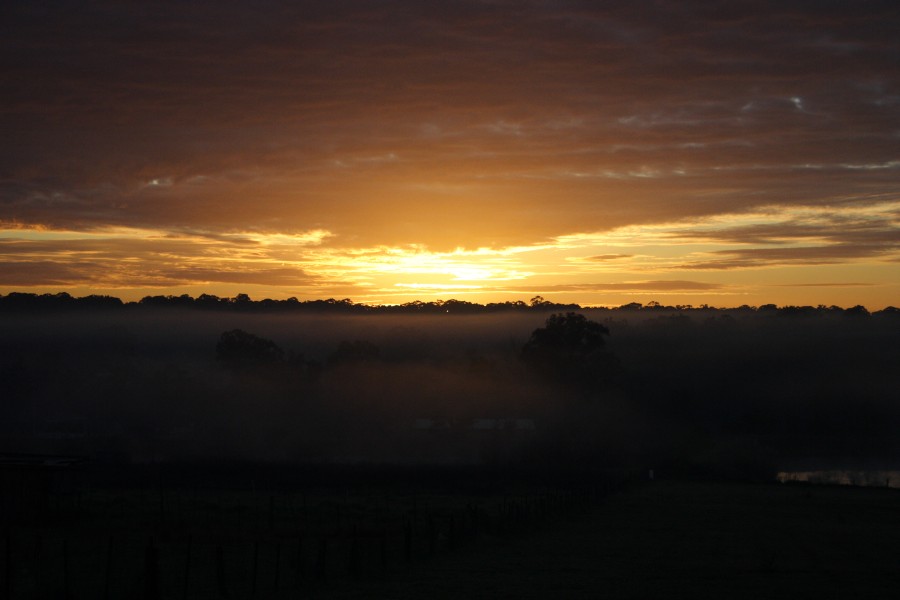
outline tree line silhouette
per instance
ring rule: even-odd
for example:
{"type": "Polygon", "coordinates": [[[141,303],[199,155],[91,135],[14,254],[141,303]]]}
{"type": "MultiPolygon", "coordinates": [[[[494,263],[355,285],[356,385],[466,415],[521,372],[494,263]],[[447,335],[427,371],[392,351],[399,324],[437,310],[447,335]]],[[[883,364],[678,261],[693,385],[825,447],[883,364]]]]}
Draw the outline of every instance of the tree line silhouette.
{"type": "Polygon", "coordinates": [[[481,304],[457,299],[426,301],[418,300],[396,305],[376,305],[356,303],[349,299],[321,299],[301,301],[294,297],[281,300],[268,299],[253,300],[246,294],[238,294],[233,297],[221,297],[210,294],[201,294],[195,298],[187,294],[147,296],[137,301],[126,302],[114,296],[98,295],[75,297],[66,292],[41,294],[21,292],[12,292],[5,295],[0,294],[0,312],[95,311],[128,311],[150,309],[184,309],[225,312],[265,313],[315,312],[341,314],[489,314],[502,312],[557,311],[571,311],[589,308],[593,311],[659,313],[769,314],[790,317],[811,317],[827,315],[866,316],[900,316],[900,308],[889,306],[879,311],[871,312],[861,304],[848,308],[832,305],[802,306],[766,304],[759,306],[744,305],[733,308],[719,308],[704,304],[697,305],[685,304],[667,305],[654,301],[643,304],[634,302],[615,307],[584,307],[576,303],[556,303],[535,295],[529,302],[519,300],[481,304]]]}

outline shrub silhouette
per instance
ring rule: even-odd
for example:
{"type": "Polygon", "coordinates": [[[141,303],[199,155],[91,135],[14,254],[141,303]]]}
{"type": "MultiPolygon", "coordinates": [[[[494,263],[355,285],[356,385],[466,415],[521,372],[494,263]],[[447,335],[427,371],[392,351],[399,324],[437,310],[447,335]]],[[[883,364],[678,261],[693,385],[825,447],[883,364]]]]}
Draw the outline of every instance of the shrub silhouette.
{"type": "Polygon", "coordinates": [[[273,341],[251,334],[239,329],[223,332],[216,346],[216,359],[224,366],[233,370],[237,370],[281,363],[284,359],[284,353],[273,341]]]}

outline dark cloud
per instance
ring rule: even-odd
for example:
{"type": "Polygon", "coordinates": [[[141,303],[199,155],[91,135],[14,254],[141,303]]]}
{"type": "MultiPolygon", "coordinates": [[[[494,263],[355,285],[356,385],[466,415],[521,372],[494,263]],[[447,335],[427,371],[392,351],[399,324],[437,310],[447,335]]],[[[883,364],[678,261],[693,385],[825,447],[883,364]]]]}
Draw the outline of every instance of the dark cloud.
{"type": "Polygon", "coordinates": [[[314,279],[306,275],[302,270],[294,268],[261,268],[249,265],[242,266],[238,265],[234,270],[191,268],[170,268],[160,273],[169,278],[174,284],[213,283],[232,283],[259,284],[281,286],[291,286],[306,285],[314,283],[314,279]]]}
{"type": "Polygon", "coordinates": [[[859,259],[890,258],[889,253],[896,251],[894,246],[836,244],[830,245],[772,248],[753,248],[734,250],[724,250],[711,253],[714,258],[685,264],[680,268],[695,270],[710,270],[760,268],[781,265],[820,265],[841,263],[859,259]]]}
{"type": "Polygon", "coordinates": [[[85,276],[74,266],[65,262],[41,260],[24,262],[4,260],[0,260],[0,271],[2,271],[4,284],[16,287],[25,287],[42,285],[53,286],[66,286],[75,284],[86,280],[85,276]]]}
{"type": "Polygon", "coordinates": [[[891,260],[900,250],[900,230],[895,210],[884,204],[875,210],[852,206],[819,212],[800,209],[800,217],[789,213],[769,215],[769,223],[710,227],[684,228],[667,233],[674,239],[713,242],[720,244],[754,246],[723,249],[706,253],[698,261],[683,264],[682,269],[714,269],[756,268],[783,265],[818,265],[848,262],[862,259],[891,260]]]}
{"type": "Polygon", "coordinates": [[[876,284],[860,282],[822,282],[820,283],[804,283],[780,284],[774,287],[868,287],[876,284]]]}
{"type": "Polygon", "coordinates": [[[251,8],[242,3],[94,3],[90,5],[7,2],[2,10],[3,146],[0,155],[0,216],[22,222],[84,227],[108,223],[227,231],[244,227],[291,232],[323,227],[368,243],[420,242],[453,246],[464,231],[466,244],[479,245],[686,216],[729,212],[763,204],[804,202],[827,205],[866,197],[874,189],[897,193],[896,169],[867,169],[897,160],[898,141],[900,20],[891,2],[865,4],[777,2],[727,3],[528,3],[461,2],[438,4],[401,1],[382,3],[267,2],[251,8]],[[825,165],[802,172],[789,165],[825,165]]]}
{"type": "Polygon", "coordinates": [[[604,262],[605,261],[621,259],[630,258],[635,255],[629,254],[602,254],[604,255],[589,256],[587,260],[604,262]]]}
{"type": "MultiPolygon", "coordinates": [[[[110,236],[110,237],[94,239],[89,238],[73,239],[27,239],[17,238],[0,239],[0,255],[21,257],[39,255],[65,254],[79,256],[95,256],[102,255],[111,259],[123,259],[139,255],[172,256],[186,258],[204,254],[204,246],[193,239],[182,239],[123,237],[110,236]]],[[[220,245],[211,246],[205,250],[215,249],[221,251],[224,247],[220,245]]]]}
{"type": "Polygon", "coordinates": [[[300,268],[282,265],[244,240],[217,239],[206,243],[201,239],[140,238],[133,236],[95,239],[0,239],[0,262],[3,266],[3,284],[11,286],[35,286],[66,285],[112,287],[160,287],[223,283],[297,286],[314,284],[318,281],[300,268]]]}
{"type": "Polygon", "coordinates": [[[714,229],[707,228],[697,229],[685,228],[669,233],[673,238],[688,239],[700,239],[732,244],[780,244],[808,240],[820,240],[835,244],[881,246],[885,251],[900,247],[900,230],[897,226],[898,218],[885,209],[878,214],[858,214],[838,210],[811,215],[805,219],[772,214],[772,222],[748,225],[726,226],[714,229]]]}
{"type": "Polygon", "coordinates": [[[233,270],[193,268],[182,268],[177,265],[166,263],[156,264],[151,260],[144,260],[139,267],[122,266],[111,259],[92,261],[26,261],[14,262],[4,261],[0,262],[4,275],[4,283],[14,287],[65,286],[83,286],[100,288],[165,287],[225,283],[285,286],[305,286],[315,283],[315,279],[307,276],[299,269],[261,268],[249,265],[237,266],[233,270]]]}

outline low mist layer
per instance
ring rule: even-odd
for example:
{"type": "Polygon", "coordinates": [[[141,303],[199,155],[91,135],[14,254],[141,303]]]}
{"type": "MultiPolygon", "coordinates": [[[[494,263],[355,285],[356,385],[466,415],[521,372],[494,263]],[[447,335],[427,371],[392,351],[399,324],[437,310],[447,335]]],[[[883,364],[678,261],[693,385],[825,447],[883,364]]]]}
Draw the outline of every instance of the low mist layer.
{"type": "Polygon", "coordinates": [[[101,311],[82,313],[0,315],[0,384],[3,388],[1,451],[70,453],[117,461],[245,459],[271,461],[530,464],[546,466],[584,462],[600,465],[698,470],[737,475],[768,473],[793,465],[897,465],[900,448],[893,434],[900,423],[900,319],[888,312],[876,315],[820,312],[813,315],[768,310],[720,311],[639,310],[635,307],[616,310],[583,309],[576,312],[604,327],[603,362],[589,363],[603,376],[579,378],[564,370],[554,374],[522,355],[535,329],[544,328],[551,313],[538,310],[476,315],[385,315],[208,313],[186,310],[101,311]],[[243,363],[224,360],[220,348],[224,333],[238,331],[272,345],[274,359],[243,363]]]}

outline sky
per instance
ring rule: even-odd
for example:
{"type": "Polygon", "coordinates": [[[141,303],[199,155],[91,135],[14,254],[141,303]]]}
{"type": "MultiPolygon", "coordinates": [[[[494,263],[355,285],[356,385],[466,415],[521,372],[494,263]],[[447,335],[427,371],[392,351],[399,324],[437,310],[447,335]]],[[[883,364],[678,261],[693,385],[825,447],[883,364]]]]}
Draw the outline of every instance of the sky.
{"type": "Polygon", "coordinates": [[[6,0],[0,8],[0,292],[108,294],[131,300],[157,294],[351,299],[364,304],[443,299],[496,302],[543,296],[551,301],[598,305],[658,301],[664,304],[900,306],[900,6],[894,1],[476,1],[53,2],[6,0]]]}

